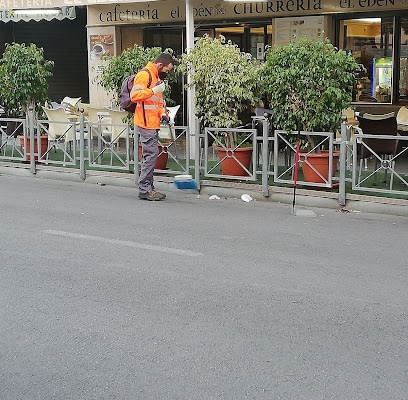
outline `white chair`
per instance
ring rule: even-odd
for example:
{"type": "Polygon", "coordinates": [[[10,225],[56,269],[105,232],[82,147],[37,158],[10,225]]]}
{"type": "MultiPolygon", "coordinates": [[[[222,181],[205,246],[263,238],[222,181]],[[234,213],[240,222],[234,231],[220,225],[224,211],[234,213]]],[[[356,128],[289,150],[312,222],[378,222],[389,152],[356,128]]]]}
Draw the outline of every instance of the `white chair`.
{"type": "Polygon", "coordinates": [[[104,136],[110,136],[110,131],[109,127],[110,119],[108,110],[105,108],[95,107],[91,106],[87,106],[87,114],[86,118],[88,123],[88,127],[91,137],[98,137],[102,138],[104,136]]]}
{"type": "Polygon", "coordinates": [[[397,118],[397,128],[399,133],[403,135],[407,135],[408,133],[408,108],[402,105],[398,111],[396,118],[397,118]]]}
{"type": "Polygon", "coordinates": [[[111,143],[112,131],[112,121],[107,108],[88,106],[87,109],[87,123],[90,140],[89,151],[89,159],[93,162],[97,159],[100,164],[105,152],[110,152],[112,157],[111,143]],[[97,143],[97,156],[95,157],[93,153],[94,144],[92,139],[96,139],[97,143]]]}
{"type": "Polygon", "coordinates": [[[76,107],[80,101],[81,99],[81,97],[74,98],[67,96],[62,100],[61,105],[64,107],[62,108],[66,108],[68,106],[76,107]]]}
{"type": "Polygon", "coordinates": [[[81,97],[74,98],[66,96],[62,101],[61,104],[62,108],[63,108],[70,118],[71,121],[77,121],[78,119],[78,105],[81,99],[81,97]]]}
{"type": "MultiPolygon", "coordinates": [[[[404,136],[408,136],[408,108],[402,105],[398,111],[396,118],[397,120],[397,130],[399,135],[404,136]]],[[[408,146],[408,140],[400,140],[398,146],[397,153],[401,153],[399,152],[403,151],[406,153],[406,149],[408,146]]]]}
{"type": "Polygon", "coordinates": [[[51,107],[52,109],[63,108],[61,104],[57,102],[53,101],[51,103],[51,107]]]}
{"type": "MultiPolygon", "coordinates": [[[[111,139],[111,143],[116,144],[118,143],[120,138],[128,138],[128,131],[129,133],[128,125],[124,122],[129,112],[116,110],[108,109],[105,111],[108,111],[110,120],[110,126],[108,127],[109,135],[111,139]]],[[[106,121],[108,123],[107,118],[106,121]]]]}
{"type": "Polygon", "coordinates": [[[90,104],[88,103],[84,103],[80,101],[77,105],[78,109],[78,113],[82,112],[83,109],[83,114],[86,118],[88,115],[88,107],[90,107],[90,104]]]}
{"type": "Polygon", "coordinates": [[[79,140],[80,136],[79,132],[77,130],[77,124],[70,121],[67,114],[63,108],[51,109],[46,107],[42,107],[47,117],[48,121],[48,128],[47,132],[49,144],[48,145],[47,154],[46,158],[48,159],[49,152],[52,148],[56,149],[59,148],[64,151],[64,163],[67,155],[67,145],[74,140],[79,140]]]}

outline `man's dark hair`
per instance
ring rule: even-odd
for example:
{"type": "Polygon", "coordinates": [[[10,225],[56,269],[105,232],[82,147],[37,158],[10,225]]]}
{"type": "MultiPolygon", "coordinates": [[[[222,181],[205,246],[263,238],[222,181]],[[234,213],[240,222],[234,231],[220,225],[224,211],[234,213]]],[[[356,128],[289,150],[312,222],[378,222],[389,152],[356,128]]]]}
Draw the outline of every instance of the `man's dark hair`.
{"type": "Polygon", "coordinates": [[[157,63],[161,63],[165,66],[169,65],[170,64],[175,64],[175,61],[171,54],[167,53],[160,53],[162,54],[158,55],[154,62],[157,63]]]}

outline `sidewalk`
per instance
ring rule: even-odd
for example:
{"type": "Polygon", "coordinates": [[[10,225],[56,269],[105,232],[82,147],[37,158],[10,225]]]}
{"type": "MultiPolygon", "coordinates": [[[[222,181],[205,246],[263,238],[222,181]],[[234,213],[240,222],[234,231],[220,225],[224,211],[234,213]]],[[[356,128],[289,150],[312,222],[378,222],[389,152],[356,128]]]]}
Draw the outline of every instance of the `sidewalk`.
{"type": "MultiPolygon", "coordinates": [[[[338,193],[297,188],[296,193],[296,205],[304,207],[315,207],[333,209],[343,209],[351,211],[408,216],[408,200],[374,196],[351,194],[346,194],[346,206],[340,207],[338,200],[338,193]]],[[[268,198],[262,195],[261,185],[248,184],[244,183],[207,180],[202,180],[200,194],[209,196],[214,195],[227,198],[240,198],[242,194],[248,194],[256,201],[278,202],[292,206],[293,198],[293,188],[270,186],[268,198]]],[[[32,175],[28,165],[17,165],[13,163],[1,163],[0,168],[0,174],[16,176],[32,177],[34,178],[63,180],[82,183],[78,170],[58,167],[39,166],[36,175],[32,175]]],[[[132,187],[137,188],[133,174],[97,171],[87,171],[85,183],[105,185],[132,187]]],[[[156,188],[161,191],[170,192],[179,191],[173,186],[173,177],[155,176],[156,188]]]]}

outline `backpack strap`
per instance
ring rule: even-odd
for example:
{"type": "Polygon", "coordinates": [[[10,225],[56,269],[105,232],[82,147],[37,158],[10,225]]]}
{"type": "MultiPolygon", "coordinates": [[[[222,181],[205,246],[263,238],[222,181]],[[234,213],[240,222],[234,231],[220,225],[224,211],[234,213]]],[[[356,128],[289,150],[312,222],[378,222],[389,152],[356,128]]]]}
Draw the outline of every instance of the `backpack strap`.
{"type": "Polygon", "coordinates": [[[149,77],[147,88],[150,88],[152,81],[152,76],[150,70],[147,68],[142,68],[141,71],[144,71],[148,73],[149,77]]]}
{"type": "MultiPolygon", "coordinates": [[[[149,77],[147,88],[151,88],[150,87],[152,83],[152,76],[150,70],[147,68],[142,68],[141,71],[144,71],[148,73],[149,77]]],[[[145,125],[147,124],[145,112],[145,107],[144,102],[143,100],[142,105],[144,121],[145,125]]]]}

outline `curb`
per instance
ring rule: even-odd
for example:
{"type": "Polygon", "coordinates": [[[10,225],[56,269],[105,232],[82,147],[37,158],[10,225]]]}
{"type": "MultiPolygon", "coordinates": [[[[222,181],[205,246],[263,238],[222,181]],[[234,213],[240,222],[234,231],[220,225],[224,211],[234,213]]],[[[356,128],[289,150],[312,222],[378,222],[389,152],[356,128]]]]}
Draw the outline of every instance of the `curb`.
{"type": "MultiPolygon", "coordinates": [[[[352,211],[402,216],[408,216],[408,200],[383,197],[352,194],[346,194],[346,206],[340,207],[338,200],[338,193],[298,188],[296,192],[296,206],[313,207],[332,209],[345,209],[352,211]]],[[[74,169],[70,170],[62,167],[47,167],[39,166],[35,175],[31,174],[29,166],[17,166],[13,164],[2,164],[0,168],[0,173],[5,175],[69,181],[74,182],[137,188],[137,184],[134,179],[134,175],[121,173],[97,171],[87,171],[85,182],[80,178],[78,170],[74,169]]],[[[253,199],[258,201],[275,202],[292,205],[293,199],[293,188],[269,186],[269,197],[263,196],[261,185],[249,184],[238,182],[229,182],[202,180],[200,191],[194,190],[190,192],[208,196],[215,195],[220,197],[240,199],[242,194],[249,194],[253,199]]],[[[172,192],[180,192],[173,184],[173,177],[161,176],[155,176],[155,184],[157,189],[172,192]]]]}

